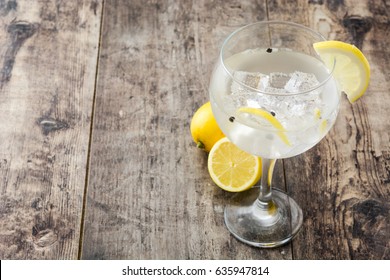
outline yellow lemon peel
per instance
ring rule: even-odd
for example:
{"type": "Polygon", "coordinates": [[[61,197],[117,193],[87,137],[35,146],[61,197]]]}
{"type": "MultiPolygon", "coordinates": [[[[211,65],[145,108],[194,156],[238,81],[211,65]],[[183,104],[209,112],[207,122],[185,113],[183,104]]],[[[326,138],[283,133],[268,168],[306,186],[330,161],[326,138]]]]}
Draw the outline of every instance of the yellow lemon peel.
{"type": "Polygon", "coordinates": [[[344,91],[347,96],[349,101],[352,103],[359,99],[366,91],[368,87],[370,79],[370,66],[368,61],[364,55],[356,46],[340,41],[323,41],[313,44],[313,46],[316,51],[330,71],[333,70],[333,75],[340,84],[342,91],[344,91]]]}
{"type": "Polygon", "coordinates": [[[277,133],[280,138],[286,145],[291,146],[291,144],[285,133],[285,129],[283,126],[272,114],[265,110],[259,108],[245,107],[240,107],[237,112],[240,113],[245,113],[254,115],[260,117],[265,120],[273,126],[277,131],[277,133]]]}

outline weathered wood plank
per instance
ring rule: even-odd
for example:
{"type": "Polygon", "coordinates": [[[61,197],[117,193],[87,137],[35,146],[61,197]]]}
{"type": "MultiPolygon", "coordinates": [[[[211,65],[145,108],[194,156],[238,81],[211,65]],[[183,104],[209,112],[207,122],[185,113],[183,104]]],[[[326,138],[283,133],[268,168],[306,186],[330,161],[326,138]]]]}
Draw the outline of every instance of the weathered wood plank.
{"type": "Polygon", "coordinates": [[[119,0],[105,2],[102,41],[91,152],[91,161],[87,200],[87,206],[82,258],[89,259],[235,259],[291,258],[290,246],[271,250],[260,250],[243,245],[230,235],[223,223],[223,208],[231,196],[214,186],[208,174],[206,165],[207,155],[202,151],[196,149],[189,132],[189,125],[193,112],[208,99],[208,89],[209,77],[223,40],[232,31],[245,23],[266,19],[265,1],[132,1],[119,0]]]}
{"type": "Polygon", "coordinates": [[[36,1],[21,0],[17,1],[0,1],[0,149],[0,259],[77,259],[79,250],[79,241],[91,117],[92,110],[101,14],[101,1],[92,0],[78,1],[65,1],[43,0],[36,1]]]}
{"type": "Polygon", "coordinates": [[[281,1],[270,1],[269,14],[271,19],[280,19],[280,10],[275,7],[282,7],[286,10],[295,9],[286,19],[302,23],[322,32],[327,38],[353,43],[362,49],[370,62],[372,75],[369,90],[363,98],[351,106],[344,97],[340,105],[340,114],[334,127],[326,138],[314,148],[300,156],[285,161],[287,185],[304,210],[304,227],[293,243],[294,258],[301,259],[390,259],[390,156],[389,135],[390,123],[387,111],[390,105],[389,99],[385,97],[390,90],[388,79],[390,75],[388,66],[390,62],[388,27],[390,22],[389,8],[384,1],[301,1],[298,5],[281,1]]]}

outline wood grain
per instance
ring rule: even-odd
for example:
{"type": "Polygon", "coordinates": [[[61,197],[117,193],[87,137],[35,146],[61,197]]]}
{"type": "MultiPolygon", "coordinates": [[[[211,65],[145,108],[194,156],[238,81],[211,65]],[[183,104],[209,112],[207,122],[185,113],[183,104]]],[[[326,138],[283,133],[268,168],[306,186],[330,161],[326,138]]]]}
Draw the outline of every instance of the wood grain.
{"type": "Polygon", "coordinates": [[[209,177],[206,166],[207,155],[203,151],[197,150],[191,138],[189,125],[193,112],[208,99],[208,88],[209,78],[220,47],[225,37],[236,28],[250,21],[266,19],[265,3],[260,4],[255,1],[131,1],[117,1],[105,2],[103,21],[103,30],[94,122],[90,172],[87,199],[83,253],[82,258],[89,259],[235,259],[291,258],[289,247],[272,250],[259,250],[243,245],[230,235],[223,223],[223,209],[230,195],[216,187],[209,177]]]}
{"type": "Polygon", "coordinates": [[[302,23],[322,32],[328,39],[339,40],[352,43],[362,49],[371,64],[371,84],[367,93],[362,99],[351,105],[345,97],[341,102],[339,117],[333,129],[321,143],[309,151],[295,158],[284,160],[287,186],[304,210],[304,227],[293,243],[293,256],[297,259],[390,259],[390,157],[390,148],[389,141],[390,121],[387,113],[390,101],[385,97],[390,89],[388,64],[390,59],[388,29],[389,23],[388,8],[384,1],[302,1],[297,5],[280,1],[269,1],[269,19],[286,19],[302,23]],[[282,16],[290,8],[295,11],[286,17],[282,16]]]}
{"type": "Polygon", "coordinates": [[[78,257],[81,219],[91,118],[99,36],[101,2],[97,1],[64,1],[44,0],[34,1],[21,0],[17,1],[0,1],[0,129],[1,133],[0,148],[0,259],[74,259],[78,257]]]}
{"type": "Polygon", "coordinates": [[[390,6],[389,1],[317,0],[225,0],[176,1],[140,0],[90,0],[76,1],[54,0],[0,0],[0,259],[330,259],[390,259],[390,122],[388,117],[390,82],[389,24],[390,6]],[[207,154],[195,148],[188,126],[195,110],[208,99],[209,78],[223,40],[234,30],[248,23],[267,19],[295,21],[320,31],[326,38],[350,42],[362,49],[371,64],[371,83],[367,95],[352,105],[343,97],[338,119],[333,129],[318,145],[302,155],[277,162],[273,184],[288,190],[303,208],[305,217],[302,230],[293,242],[280,248],[263,250],[244,245],[230,235],[223,222],[223,208],[232,196],[212,184],[206,166],[207,154]]]}

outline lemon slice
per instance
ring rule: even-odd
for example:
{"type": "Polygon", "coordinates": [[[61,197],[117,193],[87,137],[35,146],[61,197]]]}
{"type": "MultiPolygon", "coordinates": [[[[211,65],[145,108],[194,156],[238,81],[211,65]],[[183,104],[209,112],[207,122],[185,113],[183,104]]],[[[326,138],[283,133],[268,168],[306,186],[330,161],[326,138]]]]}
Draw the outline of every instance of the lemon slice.
{"type": "Polygon", "coordinates": [[[336,41],[324,41],[313,44],[313,47],[329,69],[333,69],[334,61],[336,62],[333,74],[340,84],[341,88],[345,93],[352,104],[354,102],[364,94],[368,86],[370,78],[370,67],[366,58],[360,50],[353,45],[344,42],[336,41]]]}
{"type": "MultiPolygon", "coordinates": [[[[322,120],[319,126],[319,130],[321,134],[323,134],[325,133],[328,126],[328,122],[325,118],[324,120],[322,120]]],[[[315,108],[314,111],[314,116],[316,121],[318,121],[322,118],[322,114],[320,109],[319,108],[315,108]]]]}
{"type": "Polygon", "coordinates": [[[315,121],[316,120],[317,120],[321,119],[322,115],[321,111],[320,109],[316,107],[314,110],[315,121]]]}
{"type": "Polygon", "coordinates": [[[277,133],[278,135],[281,139],[286,145],[291,146],[291,144],[285,133],[285,130],[282,124],[269,112],[265,110],[258,108],[244,107],[242,107],[238,109],[238,113],[245,113],[257,116],[263,119],[273,126],[278,132],[277,133]]]}
{"type": "Polygon", "coordinates": [[[261,162],[260,158],[243,151],[238,148],[225,137],[217,142],[212,148],[209,154],[208,161],[208,170],[211,177],[215,184],[226,191],[233,192],[240,192],[249,189],[256,183],[257,183],[261,176],[261,162]]]}

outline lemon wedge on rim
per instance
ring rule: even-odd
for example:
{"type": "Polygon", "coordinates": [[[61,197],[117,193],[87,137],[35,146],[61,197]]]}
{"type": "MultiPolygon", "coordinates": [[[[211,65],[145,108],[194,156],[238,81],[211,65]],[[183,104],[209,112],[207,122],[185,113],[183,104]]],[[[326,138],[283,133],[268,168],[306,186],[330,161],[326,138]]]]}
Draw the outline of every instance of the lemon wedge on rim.
{"type": "Polygon", "coordinates": [[[225,137],[219,140],[212,148],[209,154],[208,161],[208,170],[211,177],[215,184],[226,191],[233,192],[240,192],[250,188],[259,181],[262,172],[261,167],[262,167],[260,158],[241,150],[225,137]]]}
{"type": "Polygon", "coordinates": [[[265,120],[270,124],[277,130],[277,134],[286,145],[291,146],[291,144],[285,133],[285,129],[281,123],[269,112],[265,110],[259,108],[245,107],[240,107],[237,112],[240,113],[245,113],[257,116],[265,120]]]}
{"type": "Polygon", "coordinates": [[[337,80],[351,103],[352,103],[359,99],[366,91],[370,80],[370,67],[366,58],[360,50],[353,45],[339,41],[321,41],[313,44],[313,47],[324,62],[328,69],[332,70],[334,65],[334,61],[336,61],[335,67],[333,71],[333,75],[337,80]]]}

